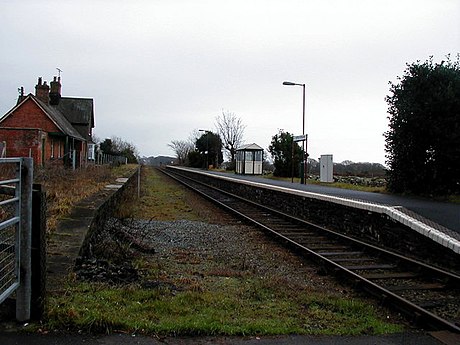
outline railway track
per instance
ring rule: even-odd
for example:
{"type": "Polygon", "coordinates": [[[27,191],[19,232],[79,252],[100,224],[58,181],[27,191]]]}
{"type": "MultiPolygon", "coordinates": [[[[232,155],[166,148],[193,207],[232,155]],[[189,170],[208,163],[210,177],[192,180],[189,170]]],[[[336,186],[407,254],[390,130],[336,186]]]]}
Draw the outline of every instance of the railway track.
{"type": "Polygon", "coordinates": [[[446,330],[460,334],[460,276],[369,244],[291,216],[213,187],[170,170],[162,172],[225,209],[262,229],[296,250],[313,258],[325,270],[343,278],[356,287],[366,291],[385,304],[398,310],[416,324],[434,330],[446,330]]]}

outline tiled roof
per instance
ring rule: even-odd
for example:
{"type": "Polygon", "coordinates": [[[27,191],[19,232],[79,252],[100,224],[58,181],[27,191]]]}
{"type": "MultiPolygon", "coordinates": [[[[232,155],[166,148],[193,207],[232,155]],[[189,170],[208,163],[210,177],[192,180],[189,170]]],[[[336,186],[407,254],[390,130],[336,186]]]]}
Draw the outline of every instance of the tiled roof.
{"type": "Polygon", "coordinates": [[[69,136],[79,140],[85,141],[86,139],[78,132],[61,112],[55,107],[45,103],[41,101],[36,97],[32,95],[29,95],[45,112],[51,119],[60,129],[63,133],[69,136]]]}
{"type": "Polygon", "coordinates": [[[87,98],[78,98],[62,97],[56,107],[67,119],[70,123],[75,124],[84,125],[91,125],[91,127],[94,127],[94,120],[93,99],[87,98]]]}
{"type": "Polygon", "coordinates": [[[87,140],[91,140],[90,134],[90,128],[94,128],[94,114],[93,99],[87,98],[78,98],[62,97],[59,102],[59,104],[53,107],[59,110],[79,133],[87,140]]]}

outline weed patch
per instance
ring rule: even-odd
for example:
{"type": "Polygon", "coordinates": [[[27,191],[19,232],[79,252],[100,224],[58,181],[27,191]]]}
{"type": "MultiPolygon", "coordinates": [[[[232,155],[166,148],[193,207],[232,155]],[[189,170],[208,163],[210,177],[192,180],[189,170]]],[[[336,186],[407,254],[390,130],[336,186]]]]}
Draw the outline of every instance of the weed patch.
{"type": "MultiPolygon", "coordinates": [[[[90,332],[111,332],[117,330],[165,335],[247,335],[262,334],[266,335],[287,334],[337,334],[341,335],[360,334],[378,334],[401,331],[400,326],[379,321],[376,311],[364,303],[352,300],[326,299],[322,296],[312,295],[309,291],[301,290],[295,295],[283,293],[280,288],[276,290],[260,287],[266,284],[258,279],[233,279],[219,280],[219,290],[187,289],[180,291],[171,290],[167,287],[146,289],[136,287],[112,288],[102,285],[79,283],[68,288],[66,296],[54,297],[51,304],[55,306],[49,311],[49,326],[53,328],[90,332]]],[[[192,286],[193,282],[187,280],[186,285],[192,286]]]]}
{"type": "Polygon", "coordinates": [[[62,164],[51,164],[45,167],[36,167],[34,173],[34,182],[42,184],[45,188],[47,201],[47,233],[53,233],[56,228],[57,220],[69,214],[73,206],[83,199],[100,191],[116,177],[129,176],[135,169],[135,165],[127,165],[114,168],[107,165],[101,166],[92,165],[79,169],[73,170],[63,167],[62,164]]]}

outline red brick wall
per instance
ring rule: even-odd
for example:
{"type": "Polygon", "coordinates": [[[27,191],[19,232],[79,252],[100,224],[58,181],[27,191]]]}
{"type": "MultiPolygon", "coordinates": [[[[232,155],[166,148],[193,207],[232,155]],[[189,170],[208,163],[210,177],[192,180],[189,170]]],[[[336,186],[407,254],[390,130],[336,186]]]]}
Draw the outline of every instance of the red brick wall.
{"type": "Polygon", "coordinates": [[[44,138],[45,163],[48,161],[62,160],[64,155],[65,141],[65,137],[50,137],[44,132],[38,129],[24,129],[4,128],[0,128],[0,142],[6,142],[6,157],[29,157],[29,153],[33,159],[35,165],[43,165],[42,158],[43,140],[44,138]],[[54,157],[51,156],[52,150],[52,144],[54,147],[54,157]]]}
{"type": "Polygon", "coordinates": [[[47,132],[61,132],[58,128],[44,113],[39,107],[32,99],[29,99],[5,119],[0,123],[0,127],[29,128],[39,128],[47,132]]]}
{"type": "Polygon", "coordinates": [[[46,134],[38,129],[12,129],[0,128],[0,141],[6,142],[6,157],[29,157],[33,157],[35,165],[41,164],[41,138],[46,134]]]}

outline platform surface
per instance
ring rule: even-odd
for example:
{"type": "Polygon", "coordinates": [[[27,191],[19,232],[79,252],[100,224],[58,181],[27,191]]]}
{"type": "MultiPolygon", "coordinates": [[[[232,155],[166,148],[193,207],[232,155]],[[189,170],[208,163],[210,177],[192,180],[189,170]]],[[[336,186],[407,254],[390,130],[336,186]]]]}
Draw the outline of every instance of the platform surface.
{"type": "Polygon", "coordinates": [[[460,239],[460,204],[449,203],[420,198],[378,193],[365,192],[311,184],[304,185],[297,183],[268,179],[256,176],[242,175],[207,171],[214,174],[266,184],[280,186],[286,188],[298,190],[355,200],[364,201],[376,204],[395,207],[400,206],[408,210],[413,217],[417,218],[417,214],[421,220],[426,222],[426,220],[431,221],[429,225],[442,231],[457,239],[460,239]]]}

